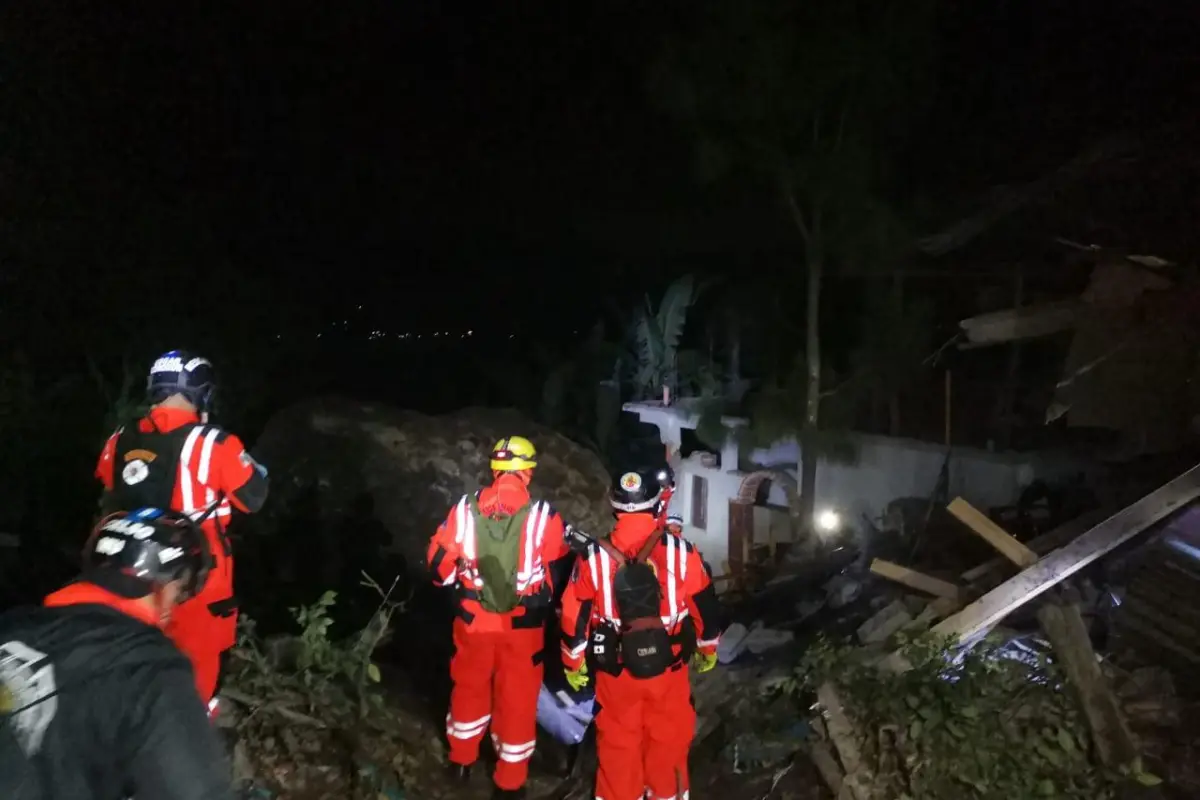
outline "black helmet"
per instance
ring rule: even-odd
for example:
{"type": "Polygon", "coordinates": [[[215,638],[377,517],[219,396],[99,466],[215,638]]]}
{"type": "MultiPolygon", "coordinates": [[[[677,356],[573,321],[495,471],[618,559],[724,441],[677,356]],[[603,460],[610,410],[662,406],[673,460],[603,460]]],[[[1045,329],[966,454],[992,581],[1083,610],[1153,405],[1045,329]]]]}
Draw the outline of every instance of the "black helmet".
{"type": "Polygon", "coordinates": [[[205,583],[211,558],[206,538],[197,525],[188,516],[175,512],[166,512],[156,508],[143,508],[132,512],[117,512],[102,519],[90,535],[83,553],[85,573],[119,574],[147,585],[147,589],[182,579],[180,601],[194,596],[205,583]]]}
{"type": "Polygon", "coordinates": [[[620,473],[614,480],[610,494],[610,505],[618,512],[634,512],[649,511],[654,509],[662,492],[662,488],[658,479],[656,471],[644,469],[620,473]]]}
{"type": "Polygon", "coordinates": [[[164,354],[155,361],[150,370],[147,383],[147,393],[150,403],[159,403],[176,394],[182,395],[201,412],[208,412],[212,410],[216,385],[215,371],[210,361],[181,350],[173,350],[164,354]]]}

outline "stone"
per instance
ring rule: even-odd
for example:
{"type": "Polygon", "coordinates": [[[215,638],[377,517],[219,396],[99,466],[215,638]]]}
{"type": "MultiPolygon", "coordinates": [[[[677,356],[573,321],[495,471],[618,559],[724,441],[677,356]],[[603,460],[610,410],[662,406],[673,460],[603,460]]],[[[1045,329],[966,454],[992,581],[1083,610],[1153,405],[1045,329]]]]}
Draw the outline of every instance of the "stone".
{"type": "Polygon", "coordinates": [[[289,546],[301,551],[309,569],[316,570],[325,585],[334,585],[350,550],[377,560],[380,546],[398,553],[410,573],[422,570],[428,541],[453,504],[465,493],[474,491],[490,478],[488,458],[493,443],[507,435],[526,435],[537,447],[539,464],[530,490],[535,498],[550,501],[567,522],[596,536],[608,532],[613,521],[607,498],[609,475],[597,454],[513,410],[470,408],[439,416],[429,416],[381,405],[334,397],[305,400],[281,411],[271,419],[253,448],[255,456],[270,469],[271,495],[263,511],[242,521],[248,533],[291,531],[289,546]]]}
{"type": "Polygon", "coordinates": [[[914,620],[903,600],[896,600],[863,623],[857,630],[857,635],[861,643],[868,644],[882,642],[914,620]]]}
{"type": "Polygon", "coordinates": [[[827,603],[830,609],[841,609],[853,602],[862,594],[862,583],[845,574],[839,574],[830,579],[824,586],[827,596],[827,603]]]}

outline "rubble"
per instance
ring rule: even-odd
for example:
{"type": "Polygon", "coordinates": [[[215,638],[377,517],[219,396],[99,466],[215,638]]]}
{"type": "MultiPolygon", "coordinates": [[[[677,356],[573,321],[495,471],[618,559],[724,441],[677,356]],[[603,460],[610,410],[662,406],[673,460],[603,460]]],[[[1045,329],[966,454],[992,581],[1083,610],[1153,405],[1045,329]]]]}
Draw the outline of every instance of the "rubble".
{"type": "MultiPolygon", "coordinates": [[[[905,774],[904,763],[934,757],[924,752],[919,728],[947,715],[964,717],[952,732],[956,738],[964,737],[962,722],[979,719],[980,707],[1014,692],[997,710],[1016,707],[1023,684],[1050,688],[1042,703],[1072,698],[1069,704],[1053,710],[1042,729],[1058,736],[1040,751],[1042,778],[1030,771],[1000,778],[1007,792],[1059,793],[1065,779],[1076,797],[1111,797],[1113,775],[1124,774],[1147,786],[1161,783],[1161,778],[1145,769],[1146,740],[1133,737],[1132,728],[1152,722],[1158,729],[1171,724],[1168,684],[1156,674],[1135,674],[1121,692],[1113,692],[1113,680],[1094,652],[1076,588],[1058,589],[1064,580],[1200,496],[1200,467],[1195,467],[1125,509],[1101,521],[1044,558],[958,498],[950,504],[950,512],[1021,571],[972,602],[975,591],[899,564],[874,559],[871,571],[898,584],[936,597],[932,602],[912,595],[892,601],[858,628],[858,640],[869,647],[883,645],[902,631],[911,634],[946,614],[953,614],[934,626],[923,651],[906,645],[882,659],[863,649],[857,666],[831,670],[816,691],[823,718],[813,721],[819,738],[809,750],[831,790],[861,800],[871,800],[914,789],[915,774],[905,774]],[[1009,688],[961,695],[958,708],[927,709],[924,703],[950,697],[927,686],[925,696],[910,695],[908,707],[888,705],[889,692],[913,692],[914,684],[896,683],[898,676],[918,666],[909,658],[918,658],[926,680],[953,680],[956,692],[971,683],[962,665],[974,663],[978,674],[1009,674],[1009,688]],[[1026,645],[996,649],[994,642],[972,658],[969,651],[1004,619],[1040,594],[1043,598],[1036,616],[1050,644],[1050,663],[1026,645]],[[841,688],[861,665],[867,664],[864,681],[876,687],[865,694],[850,692],[854,699],[875,697],[875,709],[844,707],[841,688]],[[1045,767],[1072,763],[1070,773],[1059,777],[1045,767]],[[944,640],[959,648],[959,655],[948,660],[944,640]],[[1060,681],[1074,690],[1067,695],[1054,688],[1060,681]],[[1033,684],[1017,678],[1024,670],[1033,684]],[[1048,662],[1056,672],[1042,674],[1048,662]],[[1146,692],[1146,685],[1158,685],[1158,691],[1146,692]]],[[[953,755],[954,741],[944,758],[965,758],[959,780],[968,786],[941,785],[927,773],[919,780],[931,796],[986,796],[1000,789],[994,765],[977,774],[982,782],[972,783],[969,752],[953,755]]],[[[1165,537],[1165,548],[1188,556],[1186,567],[1159,553],[1158,563],[1175,567],[1177,583],[1181,573],[1199,575],[1200,549],[1178,534],[1165,537]]],[[[1142,596],[1157,591],[1165,576],[1143,568],[1142,596]]],[[[994,731],[1029,745],[1030,733],[1019,724],[994,731]]],[[[1163,764],[1173,781],[1182,786],[1192,778],[1167,762],[1163,764]]],[[[1091,585],[1088,592],[1094,606],[1104,595],[1091,585]]],[[[990,565],[969,572],[980,578],[993,572],[990,565]]]]}
{"type": "Polygon", "coordinates": [[[495,441],[517,432],[530,438],[538,449],[538,469],[531,490],[535,498],[549,500],[567,521],[588,532],[605,532],[611,526],[611,509],[607,502],[609,475],[596,454],[515,411],[472,408],[434,417],[335,397],[301,402],[274,415],[255,445],[256,456],[271,467],[272,501],[261,514],[245,520],[243,531],[270,536],[297,528],[292,517],[302,517],[309,543],[308,560],[327,567],[314,585],[333,586],[347,541],[347,522],[352,520],[356,539],[369,528],[389,548],[395,548],[411,570],[419,569],[428,539],[454,502],[489,479],[488,455],[495,441]]]}

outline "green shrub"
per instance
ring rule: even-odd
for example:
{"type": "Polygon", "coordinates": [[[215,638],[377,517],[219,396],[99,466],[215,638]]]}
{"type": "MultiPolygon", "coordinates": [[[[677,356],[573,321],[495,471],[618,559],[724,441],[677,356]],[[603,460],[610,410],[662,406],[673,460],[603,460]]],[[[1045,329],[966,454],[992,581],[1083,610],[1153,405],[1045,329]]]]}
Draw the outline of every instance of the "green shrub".
{"type": "Polygon", "coordinates": [[[1056,664],[1044,657],[1021,661],[1005,654],[996,642],[986,642],[952,658],[949,643],[924,637],[903,643],[901,651],[912,668],[902,673],[881,670],[867,650],[817,641],[793,676],[773,687],[796,699],[828,681],[838,688],[843,707],[860,732],[863,764],[872,774],[874,796],[907,800],[1019,800],[1050,797],[1107,800],[1113,797],[1121,776],[1108,773],[1093,760],[1089,731],[1083,712],[1056,664]]]}

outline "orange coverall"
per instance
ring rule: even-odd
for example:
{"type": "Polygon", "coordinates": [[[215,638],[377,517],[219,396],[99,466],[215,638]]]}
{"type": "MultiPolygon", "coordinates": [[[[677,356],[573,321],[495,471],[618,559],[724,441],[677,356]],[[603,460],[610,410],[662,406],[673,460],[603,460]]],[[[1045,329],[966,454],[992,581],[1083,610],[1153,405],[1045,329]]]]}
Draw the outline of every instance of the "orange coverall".
{"type": "MultiPolygon", "coordinates": [[[[185,441],[172,494],[170,510],[202,515],[214,503],[217,508],[200,523],[216,562],[199,594],[175,608],[165,632],[192,663],[198,692],[211,712],[220,674],[222,654],[236,644],[237,607],[233,587],[234,562],[229,540],[225,533],[234,508],[249,513],[259,509],[247,507],[236,493],[252,479],[260,479],[239,438],[214,426],[197,425],[185,441]]],[[[200,423],[199,415],[182,409],[154,408],[147,419],[139,420],[139,430],[144,433],[173,431],[187,424],[200,423]]],[[[95,475],[109,492],[113,490],[117,444],[122,431],[118,430],[107,441],[98,460],[95,475]]]]}
{"type": "MultiPolygon", "coordinates": [[[[481,739],[490,726],[498,761],[493,779],[498,788],[515,791],[524,785],[535,746],[537,702],[543,676],[544,625],[551,607],[550,563],[569,555],[562,518],[545,502],[531,503],[521,542],[515,589],[523,604],[505,614],[484,611],[477,598],[482,581],[475,566],[474,519],[465,495],[437,530],[429,545],[428,559],[436,585],[456,586],[458,609],[453,631],[455,650],[450,667],[453,685],[447,723],[450,762],[468,767],[478,759],[481,739]]],[[[489,515],[499,511],[511,515],[532,501],[523,480],[513,473],[502,473],[476,496],[481,514],[489,515]]]]}
{"type": "MultiPolygon", "coordinates": [[[[639,680],[623,670],[617,677],[602,671],[595,675],[597,744],[599,764],[595,796],[607,800],[638,800],[645,796],[666,800],[686,797],[689,785],[687,760],[697,718],[691,700],[688,664],[682,661],[660,676],[639,680]]],[[[671,636],[679,635],[683,621],[690,616],[697,632],[697,650],[712,655],[719,643],[719,608],[713,586],[697,549],[684,539],[661,531],[655,516],[649,513],[620,513],[609,541],[630,559],[638,554],[649,536],[661,536],[661,542],[653,548],[647,560],[658,575],[662,592],[661,616],[671,636]]],[[[578,562],[562,601],[563,659],[566,670],[576,670],[584,662],[592,625],[605,620],[621,626],[611,583],[619,565],[601,548],[593,544],[586,558],[578,562]]]]}

